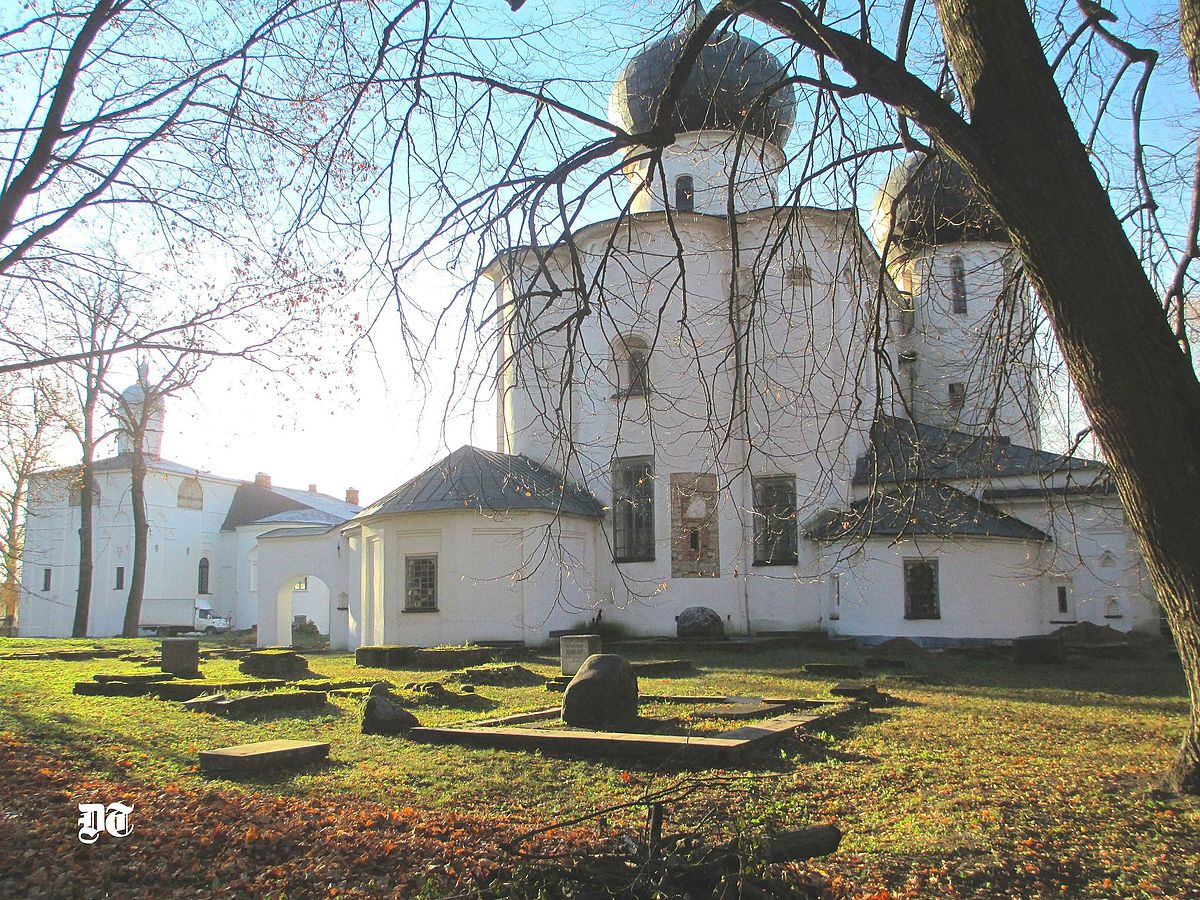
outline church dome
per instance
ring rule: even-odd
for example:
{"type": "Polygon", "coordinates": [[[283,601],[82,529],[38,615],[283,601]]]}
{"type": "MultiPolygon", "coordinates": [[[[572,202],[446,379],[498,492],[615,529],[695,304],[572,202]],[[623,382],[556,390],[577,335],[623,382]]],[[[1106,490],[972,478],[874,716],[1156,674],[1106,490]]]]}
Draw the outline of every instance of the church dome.
{"type": "Polygon", "coordinates": [[[877,194],[872,213],[872,227],[876,242],[882,247],[888,236],[904,250],[968,241],[1009,241],[1004,227],[978,196],[964,171],[956,164],[937,155],[922,167],[925,154],[912,154],[889,174],[877,194]]]}
{"type": "MultiPolygon", "coordinates": [[[[729,31],[713,35],[703,48],[681,92],[673,128],[680,132],[715,129],[746,132],[782,147],[795,120],[796,100],[792,85],[778,86],[788,78],[785,66],[773,54],[754,41],[729,31]]],[[[674,33],[652,44],[629,61],[614,86],[610,102],[610,116],[629,132],[646,131],[652,126],[657,107],[686,39],[686,33],[674,33]]]]}

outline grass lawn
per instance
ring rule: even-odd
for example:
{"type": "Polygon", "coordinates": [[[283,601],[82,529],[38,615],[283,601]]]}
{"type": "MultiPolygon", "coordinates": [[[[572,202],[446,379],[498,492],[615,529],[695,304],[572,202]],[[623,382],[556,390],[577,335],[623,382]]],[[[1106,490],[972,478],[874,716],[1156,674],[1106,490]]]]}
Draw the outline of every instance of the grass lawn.
{"type": "MultiPolygon", "coordinates": [[[[693,831],[722,840],[831,820],[845,832],[839,852],[795,869],[830,876],[829,897],[1200,897],[1200,803],[1155,792],[1154,777],[1167,767],[1187,719],[1186,694],[1177,661],[1156,649],[1133,659],[1081,659],[1059,666],[1024,666],[939,653],[914,657],[908,670],[874,679],[898,701],[837,729],[784,744],[742,769],[708,770],[429,745],[359,733],[362,698],[334,697],[325,711],[234,721],[154,699],[75,696],[71,686],[95,675],[154,671],[121,661],[0,661],[0,783],[0,896],[101,896],[110,889],[124,897],[182,895],[439,896],[510,868],[496,844],[523,832],[671,788],[665,832],[693,831]],[[293,776],[236,781],[200,777],[197,750],[276,738],[331,740],[331,765],[293,776]],[[135,804],[133,836],[84,846],[76,840],[77,803],[124,799],[135,804]]],[[[640,679],[643,693],[826,697],[835,681],[804,675],[801,663],[854,661],[831,650],[800,646],[753,653],[697,652],[694,676],[640,679]]],[[[413,709],[423,725],[462,722],[551,706],[559,697],[536,686],[477,687],[474,699],[413,709]]],[[[543,837],[537,846],[558,852],[644,826],[645,808],[634,805],[543,837]]],[[[311,653],[311,670],[334,679],[437,680],[447,674],[357,668],[351,655],[311,653]]],[[[0,638],[0,653],[82,644],[154,650],[154,640],[69,642],[0,638]]],[[[212,660],[201,667],[210,681],[238,675],[234,661],[212,660]]],[[[544,676],[556,674],[556,660],[546,655],[521,662],[544,676]]]]}

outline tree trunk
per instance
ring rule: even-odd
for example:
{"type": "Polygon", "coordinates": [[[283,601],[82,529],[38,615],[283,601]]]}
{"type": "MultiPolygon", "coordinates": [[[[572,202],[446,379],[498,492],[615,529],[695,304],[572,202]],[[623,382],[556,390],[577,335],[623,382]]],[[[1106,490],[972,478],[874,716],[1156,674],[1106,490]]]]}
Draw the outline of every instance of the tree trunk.
{"type": "Polygon", "coordinates": [[[935,0],[950,60],[970,115],[974,148],[932,135],[944,152],[962,165],[1005,223],[1055,331],[1061,351],[1111,467],[1122,502],[1178,644],[1191,696],[1191,726],[1170,775],[1173,789],[1200,793],[1200,560],[1193,541],[1200,530],[1200,383],[1175,339],[1158,298],[1093,169],[1052,76],[1025,5],[1017,0],[935,0]]]}
{"type": "Polygon", "coordinates": [[[138,637],[140,616],[145,585],[149,528],[145,497],[146,462],[140,433],[134,443],[131,470],[131,499],[134,527],[134,551],[131,577],[122,633],[123,637],[138,637]]]}
{"type": "Polygon", "coordinates": [[[76,606],[72,633],[73,637],[87,637],[93,577],[93,505],[95,476],[93,463],[94,453],[90,424],[85,422],[85,433],[83,459],[80,471],[80,487],[79,567],[76,606]]]}

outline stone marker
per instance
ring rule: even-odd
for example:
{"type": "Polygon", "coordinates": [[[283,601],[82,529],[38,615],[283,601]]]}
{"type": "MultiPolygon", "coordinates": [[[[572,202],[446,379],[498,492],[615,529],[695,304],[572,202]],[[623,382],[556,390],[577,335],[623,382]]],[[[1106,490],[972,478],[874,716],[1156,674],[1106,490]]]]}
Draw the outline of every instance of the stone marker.
{"type": "Polygon", "coordinates": [[[676,616],[677,634],[678,638],[721,638],[725,637],[724,624],[719,614],[707,607],[688,607],[676,616]]]}
{"type": "Polygon", "coordinates": [[[585,634],[583,635],[565,635],[560,637],[560,671],[563,676],[575,676],[586,659],[601,652],[602,644],[600,634],[585,634]]]}
{"type": "Polygon", "coordinates": [[[361,731],[365,734],[394,735],[405,733],[420,724],[417,718],[400,704],[390,693],[390,686],[381,682],[371,688],[371,692],[364,709],[361,731]]]}
{"type": "Polygon", "coordinates": [[[161,658],[160,667],[162,671],[185,677],[196,677],[199,672],[199,639],[176,637],[163,639],[161,643],[161,658]]]}
{"type": "Polygon", "coordinates": [[[569,725],[605,730],[618,729],[635,722],[637,718],[638,700],[637,678],[630,663],[622,657],[612,654],[598,654],[590,657],[584,662],[564,692],[561,716],[564,722],[569,725]]]}
{"type": "Polygon", "coordinates": [[[326,759],[330,748],[330,743],[292,740],[272,740],[199,752],[200,771],[204,774],[237,774],[270,770],[296,769],[326,759]]]}

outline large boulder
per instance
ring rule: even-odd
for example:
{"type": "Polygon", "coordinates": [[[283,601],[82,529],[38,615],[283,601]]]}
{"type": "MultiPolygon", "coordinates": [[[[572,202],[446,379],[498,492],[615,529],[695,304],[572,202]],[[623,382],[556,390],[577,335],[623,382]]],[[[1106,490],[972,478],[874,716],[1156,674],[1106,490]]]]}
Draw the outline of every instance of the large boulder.
{"type": "Polygon", "coordinates": [[[676,616],[677,636],[681,638],[721,638],[725,637],[724,624],[719,614],[707,607],[689,607],[676,616]]]}
{"type": "Polygon", "coordinates": [[[419,720],[393,697],[385,685],[378,684],[373,686],[364,709],[361,731],[365,734],[391,735],[402,734],[419,725],[419,720]]]}
{"type": "Polygon", "coordinates": [[[587,658],[565,689],[561,715],[563,721],[568,725],[605,730],[621,728],[629,725],[637,720],[638,696],[637,679],[631,664],[625,658],[612,654],[596,654],[587,658]]]}

